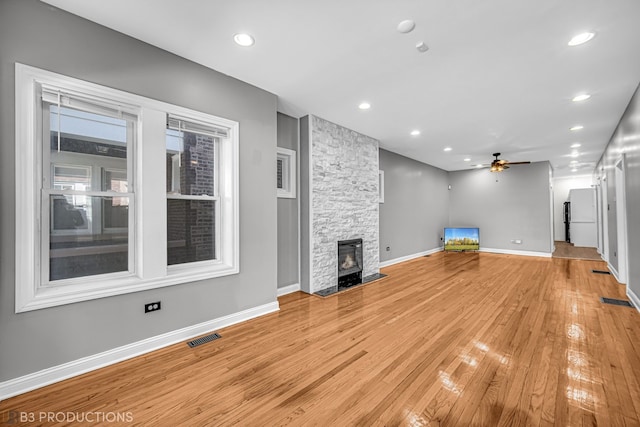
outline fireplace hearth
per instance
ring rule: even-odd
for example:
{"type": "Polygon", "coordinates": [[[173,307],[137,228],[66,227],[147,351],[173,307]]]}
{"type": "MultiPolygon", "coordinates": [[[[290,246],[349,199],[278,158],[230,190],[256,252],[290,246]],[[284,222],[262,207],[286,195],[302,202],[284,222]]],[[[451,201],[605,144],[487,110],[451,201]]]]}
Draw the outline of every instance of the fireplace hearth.
{"type": "Polygon", "coordinates": [[[338,268],[338,287],[347,287],[362,283],[363,260],[362,239],[354,239],[352,240],[338,241],[338,254],[337,258],[338,268]]]}

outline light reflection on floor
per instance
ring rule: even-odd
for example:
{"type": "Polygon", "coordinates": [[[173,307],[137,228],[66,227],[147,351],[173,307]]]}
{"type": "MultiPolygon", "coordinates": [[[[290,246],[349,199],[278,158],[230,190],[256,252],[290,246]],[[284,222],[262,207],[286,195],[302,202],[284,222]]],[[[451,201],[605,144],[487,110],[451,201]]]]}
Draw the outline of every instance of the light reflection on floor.
{"type": "Polygon", "coordinates": [[[456,383],[451,379],[450,375],[443,371],[440,371],[439,374],[440,380],[444,387],[448,390],[452,392],[457,395],[460,395],[461,392],[456,383]]]}
{"type": "Polygon", "coordinates": [[[565,391],[565,395],[570,405],[575,405],[582,409],[593,413],[595,411],[596,399],[590,389],[596,381],[590,372],[589,365],[588,355],[581,350],[587,343],[587,333],[582,325],[576,322],[584,308],[579,306],[576,300],[584,298],[576,292],[569,292],[564,295],[571,301],[566,326],[566,336],[569,340],[566,352],[566,367],[565,371],[567,378],[567,385],[565,391]]]}
{"type": "Polygon", "coordinates": [[[426,427],[430,425],[430,422],[423,417],[419,414],[414,413],[413,411],[405,410],[405,418],[407,422],[407,426],[412,427],[426,427]]]}

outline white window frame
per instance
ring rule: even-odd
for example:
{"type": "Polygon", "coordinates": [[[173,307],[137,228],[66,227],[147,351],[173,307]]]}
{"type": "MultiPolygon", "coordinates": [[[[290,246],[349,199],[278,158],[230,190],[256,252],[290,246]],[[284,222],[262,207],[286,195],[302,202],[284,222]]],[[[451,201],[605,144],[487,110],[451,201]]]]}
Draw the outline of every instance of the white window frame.
{"type": "MultiPolygon", "coordinates": [[[[171,177],[172,185],[172,191],[166,194],[166,200],[184,200],[189,201],[200,200],[213,202],[215,219],[213,223],[218,224],[222,219],[220,197],[220,186],[225,185],[224,176],[219,173],[219,165],[222,145],[219,136],[212,136],[215,138],[214,145],[214,184],[211,195],[201,195],[177,194],[173,191],[174,187],[174,176],[173,172],[171,177]]],[[[213,260],[199,261],[169,265],[168,268],[170,272],[178,272],[199,267],[205,267],[210,265],[214,265],[218,262],[221,249],[221,239],[217,227],[214,236],[214,249],[215,257],[213,260]]],[[[198,120],[192,116],[188,118],[184,117],[179,117],[175,114],[168,114],[175,120],[181,120],[191,122],[199,122],[200,125],[216,127],[215,123],[207,122],[201,118],[198,120]]],[[[189,130],[184,131],[189,133],[189,130]]]]}
{"type": "Polygon", "coordinates": [[[213,278],[239,273],[239,126],[237,122],[80,80],[21,64],[15,64],[16,139],[15,144],[16,180],[15,226],[16,256],[15,309],[16,313],[213,278]],[[135,237],[128,242],[133,261],[131,271],[69,279],[60,284],[43,286],[40,273],[42,236],[47,230],[41,231],[40,193],[42,174],[42,141],[38,136],[40,125],[37,113],[41,101],[36,95],[41,84],[106,100],[137,112],[136,141],[133,156],[133,181],[135,237]],[[184,264],[177,268],[167,268],[166,189],[166,146],[158,141],[164,141],[167,113],[215,124],[228,130],[228,137],[221,140],[219,156],[220,212],[218,233],[220,237],[218,259],[213,262],[184,264]]]}
{"type": "Polygon", "coordinates": [[[277,188],[277,198],[296,198],[296,152],[293,150],[285,148],[277,147],[277,161],[282,160],[282,170],[283,188],[277,188]]]}

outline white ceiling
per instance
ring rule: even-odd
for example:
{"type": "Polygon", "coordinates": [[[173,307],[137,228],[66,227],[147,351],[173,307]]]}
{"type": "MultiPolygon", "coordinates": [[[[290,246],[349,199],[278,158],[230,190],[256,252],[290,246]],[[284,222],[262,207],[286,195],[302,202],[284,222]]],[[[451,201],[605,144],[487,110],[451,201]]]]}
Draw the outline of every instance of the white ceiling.
{"type": "Polygon", "coordinates": [[[279,98],[279,110],[297,118],[310,113],[381,140],[381,147],[447,170],[459,170],[492,160],[491,153],[498,151],[511,161],[551,161],[555,176],[570,176],[571,143],[580,142],[578,175],[592,172],[640,80],[640,2],[636,0],[545,0],[527,1],[501,0],[341,0],[308,1],[304,0],[246,0],[224,1],[198,0],[47,0],[46,2],[276,94],[279,98]],[[584,31],[596,31],[596,37],[587,44],[569,48],[569,38],[584,31]],[[253,48],[238,47],[233,41],[233,34],[246,31],[257,39],[253,48]],[[417,28],[404,35],[395,30],[400,20],[413,19],[417,28]],[[591,92],[592,98],[579,104],[570,100],[578,93],[591,92]],[[422,40],[431,48],[425,53],[419,53],[414,46],[422,40]],[[357,109],[361,101],[369,101],[373,107],[367,111],[357,109]],[[568,129],[579,123],[585,128],[574,133],[568,129]],[[409,135],[415,128],[422,132],[417,138],[409,135]]]}

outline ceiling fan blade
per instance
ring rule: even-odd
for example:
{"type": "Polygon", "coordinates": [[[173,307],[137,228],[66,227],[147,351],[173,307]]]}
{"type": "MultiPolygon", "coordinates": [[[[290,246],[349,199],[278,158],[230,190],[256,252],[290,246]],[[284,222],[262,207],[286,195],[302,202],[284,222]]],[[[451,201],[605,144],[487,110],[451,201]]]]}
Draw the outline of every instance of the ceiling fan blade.
{"type": "Polygon", "coordinates": [[[490,169],[491,172],[501,172],[507,169],[509,169],[509,165],[528,164],[532,163],[530,161],[522,162],[511,162],[507,160],[503,159],[499,159],[500,153],[495,153],[492,155],[496,158],[491,162],[490,169]]]}

